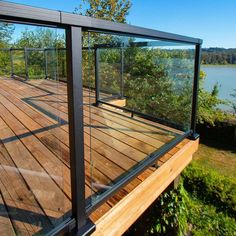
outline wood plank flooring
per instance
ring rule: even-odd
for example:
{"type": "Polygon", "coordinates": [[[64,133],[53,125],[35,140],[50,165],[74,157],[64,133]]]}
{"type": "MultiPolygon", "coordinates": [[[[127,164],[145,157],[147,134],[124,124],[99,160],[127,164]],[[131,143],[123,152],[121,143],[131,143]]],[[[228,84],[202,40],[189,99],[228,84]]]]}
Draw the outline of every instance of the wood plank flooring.
{"type": "MultiPolygon", "coordinates": [[[[71,214],[71,196],[68,121],[67,90],[65,83],[48,80],[32,80],[25,82],[10,78],[0,77],[0,213],[0,235],[29,235],[48,232],[71,214]]],[[[84,137],[86,189],[86,197],[95,197],[107,189],[111,188],[114,183],[149,155],[173,139],[181,133],[176,130],[138,118],[131,118],[128,114],[116,109],[105,106],[97,107],[91,105],[94,101],[94,93],[84,88],[84,137]]],[[[122,189],[92,214],[91,219],[95,220],[99,218],[121,199],[130,192],[152,173],[152,167],[143,173],[122,189]]],[[[159,163],[160,165],[172,155],[167,153],[159,163]]],[[[179,150],[177,146],[172,152],[179,150]]]]}

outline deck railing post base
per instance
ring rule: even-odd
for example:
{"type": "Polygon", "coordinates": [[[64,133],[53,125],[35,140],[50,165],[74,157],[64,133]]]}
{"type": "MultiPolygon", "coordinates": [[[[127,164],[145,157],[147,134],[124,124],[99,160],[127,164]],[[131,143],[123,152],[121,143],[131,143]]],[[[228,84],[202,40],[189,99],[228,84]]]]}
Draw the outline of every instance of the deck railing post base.
{"type": "Polygon", "coordinates": [[[92,234],[95,230],[96,229],[96,225],[89,219],[87,219],[87,221],[85,225],[78,230],[75,229],[72,233],[73,236],[88,236],[92,234]]]}
{"type": "Polygon", "coordinates": [[[196,140],[201,137],[200,136],[198,133],[192,133],[188,138],[191,140],[196,140]]]}

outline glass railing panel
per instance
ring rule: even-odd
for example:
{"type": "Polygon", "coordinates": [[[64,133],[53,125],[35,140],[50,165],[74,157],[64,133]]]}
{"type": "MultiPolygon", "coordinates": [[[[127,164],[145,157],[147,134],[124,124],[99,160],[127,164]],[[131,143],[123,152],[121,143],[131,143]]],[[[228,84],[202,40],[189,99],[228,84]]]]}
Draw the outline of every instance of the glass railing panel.
{"type": "Polygon", "coordinates": [[[84,91],[86,91],[87,97],[84,95],[85,142],[88,142],[85,152],[87,168],[86,177],[88,185],[91,190],[91,195],[87,198],[88,206],[94,205],[115,188],[149,160],[184,136],[186,132],[190,131],[194,69],[195,46],[176,42],[122,36],[92,32],[86,32],[84,37],[83,64],[84,91]]]}
{"type": "Polygon", "coordinates": [[[10,76],[12,72],[11,71],[11,53],[10,48],[6,48],[5,44],[4,46],[3,44],[0,48],[0,76],[6,75],[10,76]]]}
{"type": "Polygon", "coordinates": [[[25,49],[26,55],[27,65],[28,77],[31,79],[43,79],[46,77],[45,72],[45,58],[44,51],[43,49],[35,48],[27,48],[25,49]]]}
{"type": "Polygon", "coordinates": [[[55,57],[58,58],[57,52],[59,51],[54,48],[51,48],[45,51],[45,57],[46,63],[45,61],[46,71],[46,77],[52,80],[56,80],[58,75],[58,60],[55,61],[55,57]]]}
{"type": "Polygon", "coordinates": [[[125,98],[125,104],[123,108],[130,110],[137,114],[141,113],[154,119],[158,119],[162,122],[184,131],[189,130],[190,126],[193,82],[195,46],[181,43],[174,43],[166,41],[159,41],[137,38],[128,38],[115,36],[116,42],[98,45],[96,45],[97,54],[99,90],[100,99],[104,102],[112,103],[113,104],[116,98],[125,98]]]}
{"type": "Polygon", "coordinates": [[[14,68],[13,71],[14,75],[21,78],[26,78],[26,58],[25,51],[21,49],[14,49],[13,47],[12,52],[13,68],[14,68]]]}
{"type": "Polygon", "coordinates": [[[115,97],[120,97],[121,95],[121,90],[122,74],[121,69],[122,71],[122,62],[121,64],[122,56],[122,48],[115,48],[115,46],[108,49],[106,48],[102,48],[100,49],[98,45],[97,52],[97,57],[99,61],[99,77],[101,78],[99,86],[101,92],[104,92],[100,94],[103,95],[103,93],[111,94],[115,97]]]}
{"type": "Polygon", "coordinates": [[[185,45],[180,43],[173,43],[162,41],[149,41],[145,42],[139,42],[128,45],[124,54],[124,94],[126,98],[126,106],[127,108],[146,115],[162,123],[180,130],[185,131],[189,130],[190,126],[192,102],[192,97],[194,70],[194,57],[195,53],[194,46],[185,45]]]}
{"type": "Polygon", "coordinates": [[[57,51],[57,56],[58,60],[57,67],[57,72],[59,77],[61,81],[67,81],[67,63],[66,52],[66,48],[58,48],[57,51]]]}
{"type": "MultiPolygon", "coordinates": [[[[67,84],[62,82],[57,69],[58,65],[57,49],[54,43],[58,41],[57,37],[62,30],[54,28],[44,28],[33,26],[20,25],[14,24],[15,31],[12,35],[11,41],[6,43],[6,47],[11,48],[13,41],[14,47],[25,48],[28,52],[27,60],[29,76],[28,80],[25,80],[25,50],[14,50],[13,55],[13,61],[15,74],[23,79],[9,77],[11,73],[0,76],[0,167],[1,172],[0,177],[0,196],[2,215],[10,222],[9,229],[16,235],[45,235],[71,216],[71,194],[70,171],[70,159],[67,98],[67,84]],[[54,63],[48,63],[48,70],[53,72],[53,77],[44,78],[44,53],[40,48],[49,47],[53,49],[49,59],[54,63]],[[44,40],[52,42],[52,44],[43,45],[44,40]],[[30,42],[25,39],[29,39],[27,35],[31,35],[30,42]],[[35,48],[39,50],[30,50],[30,48],[35,48]]],[[[3,60],[7,61],[10,56],[6,56],[3,60]]],[[[1,64],[1,70],[4,71],[1,64]]]]}

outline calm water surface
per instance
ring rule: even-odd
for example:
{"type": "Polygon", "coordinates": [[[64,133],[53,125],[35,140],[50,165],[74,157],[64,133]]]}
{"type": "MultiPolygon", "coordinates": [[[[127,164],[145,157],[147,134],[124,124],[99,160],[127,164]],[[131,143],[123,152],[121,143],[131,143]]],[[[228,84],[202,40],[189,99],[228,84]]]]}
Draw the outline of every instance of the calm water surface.
{"type": "MultiPolygon", "coordinates": [[[[215,83],[216,83],[220,86],[219,91],[219,97],[223,99],[227,99],[232,101],[232,96],[231,98],[230,94],[233,93],[233,89],[236,89],[236,66],[217,66],[212,65],[208,66],[201,66],[201,70],[203,70],[207,75],[207,76],[205,80],[204,86],[206,90],[211,91],[215,83]]],[[[223,108],[225,110],[230,110],[232,109],[228,106],[224,106],[220,108],[223,108]]]]}

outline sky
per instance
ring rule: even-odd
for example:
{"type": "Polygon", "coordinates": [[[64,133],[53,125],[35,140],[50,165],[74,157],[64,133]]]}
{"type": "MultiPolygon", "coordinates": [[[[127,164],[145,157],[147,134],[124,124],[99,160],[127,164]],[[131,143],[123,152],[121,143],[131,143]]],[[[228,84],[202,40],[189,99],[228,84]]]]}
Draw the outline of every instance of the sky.
{"type": "MultiPolygon", "coordinates": [[[[173,33],[194,37],[203,39],[203,47],[215,47],[236,48],[236,0],[132,0],[132,6],[130,10],[130,13],[127,18],[127,23],[138,26],[150,28],[173,33]]],[[[82,0],[39,0],[10,0],[13,2],[62,11],[73,12],[75,8],[81,4],[82,0]]]]}

